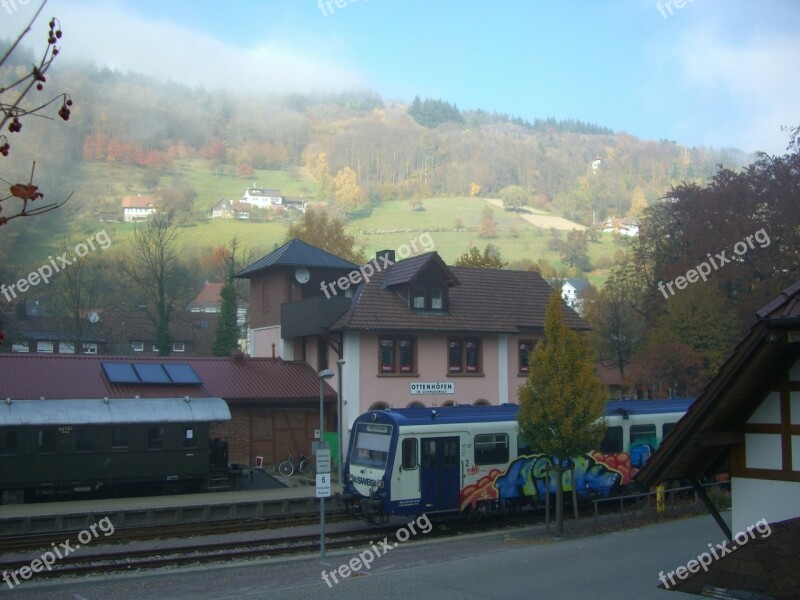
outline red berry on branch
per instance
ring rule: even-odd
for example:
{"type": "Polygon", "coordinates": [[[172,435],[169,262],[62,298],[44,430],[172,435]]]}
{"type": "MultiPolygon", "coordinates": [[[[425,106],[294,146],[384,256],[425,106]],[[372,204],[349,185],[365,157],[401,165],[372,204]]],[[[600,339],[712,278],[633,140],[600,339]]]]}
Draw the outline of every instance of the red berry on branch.
{"type": "Polygon", "coordinates": [[[68,106],[72,106],[73,102],[71,99],[67,99],[66,101],[66,105],[68,106]]]}
{"type": "Polygon", "coordinates": [[[42,91],[43,89],[43,85],[42,83],[38,83],[36,87],[38,89],[36,90],[42,91]]]}

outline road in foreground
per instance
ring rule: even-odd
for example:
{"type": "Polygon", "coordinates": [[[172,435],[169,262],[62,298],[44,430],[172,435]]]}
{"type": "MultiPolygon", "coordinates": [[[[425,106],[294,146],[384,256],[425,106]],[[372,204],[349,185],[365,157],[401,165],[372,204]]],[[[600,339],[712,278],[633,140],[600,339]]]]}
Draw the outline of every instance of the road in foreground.
{"type": "Polygon", "coordinates": [[[273,599],[356,599],[407,600],[415,598],[436,599],[534,599],[538,598],[632,600],[654,599],[673,600],[696,597],[657,589],[659,571],[671,572],[707,549],[708,542],[719,543],[724,537],[709,515],[629,530],[562,541],[549,541],[541,528],[460,537],[446,541],[425,541],[421,526],[411,542],[395,544],[396,538],[352,551],[329,553],[322,562],[318,555],[280,560],[242,562],[196,568],[173,569],[110,576],[53,581],[31,579],[12,591],[3,583],[0,597],[36,600],[170,600],[273,599]],[[377,555],[370,567],[344,578],[328,576],[330,586],[323,581],[322,572],[330,573],[367,550],[377,555]]]}

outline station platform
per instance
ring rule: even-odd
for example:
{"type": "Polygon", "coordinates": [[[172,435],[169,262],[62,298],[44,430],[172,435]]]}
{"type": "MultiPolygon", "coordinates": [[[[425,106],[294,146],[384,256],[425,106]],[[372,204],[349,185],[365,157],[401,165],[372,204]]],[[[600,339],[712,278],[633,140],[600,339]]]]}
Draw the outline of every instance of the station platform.
{"type": "MultiPolygon", "coordinates": [[[[303,485],[270,489],[105,499],[95,499],[0,506],[0,536],[56,532],[84,529],[108,516],[115,527],[128,527],[266,517],[318,511],[319,505],[315,485],[303,485]]],[[[344,508],[341,498],[342,485],[334,482],[331,487],[331,495],[326,503],[326,512],[338,512],[344,508]]]]}

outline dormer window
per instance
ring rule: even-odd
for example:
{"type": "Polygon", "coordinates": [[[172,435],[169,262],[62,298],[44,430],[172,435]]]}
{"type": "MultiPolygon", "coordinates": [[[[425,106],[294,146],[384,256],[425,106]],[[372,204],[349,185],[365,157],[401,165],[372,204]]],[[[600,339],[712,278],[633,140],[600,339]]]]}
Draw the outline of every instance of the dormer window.
{"type": "Polygon", "coordinates": [[[412,305],[414,309],[425,309],[425,288],[421,286],[414,287],[413,303],[412,305]]]}
{"type": "Polygon", "coordinates": [[[412,289],[411,299],[410,303],[412,310],[430,310],[441,311],[446,310],[445,290],[437,283],[437,285],[428,287],[421,285],[414,286],[412,289]]]}
{"type": "Polygon", "coordinates": [[[436,288],[431,288],[431,309],[436,310],[443,310],[443,292],[442,288],[434,287],[436,288]]]}

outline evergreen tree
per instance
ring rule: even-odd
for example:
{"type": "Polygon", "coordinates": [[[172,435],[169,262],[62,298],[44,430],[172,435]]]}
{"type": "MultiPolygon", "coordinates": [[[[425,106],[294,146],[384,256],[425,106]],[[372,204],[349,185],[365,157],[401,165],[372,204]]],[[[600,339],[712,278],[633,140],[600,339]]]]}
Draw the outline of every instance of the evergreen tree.
{"type": "Polygon", "coordinates": [[[520,410],[518,414],[519,434],[534,453],[551,455],[554,464],[549,469],[556,474],[556,520],[559,535],[563,533],[563,476],[571,467],[571,457],[585,453],[597,447],[604,433],[605,425],[602,419],[606,392],[594,369],[592,356],[587,342],[566,326],[563,320],[563,302],[558,292],[553,292],[548,303],[545,321],[545,339],[540,341],[530,355],[528,379],[519,389],[520,410]]]}
{"type": "Polygon", "coordinates": [[[222,301],[219,319],[215,335],[215,340],[212,349],[213,356],[227,356],[234,350],[238,350],[239,336],[237,318],[236,291],[233,280],[233,270],[231,267],[228,271],[225,283],[220,293],[220,296],[222,301]]]}

